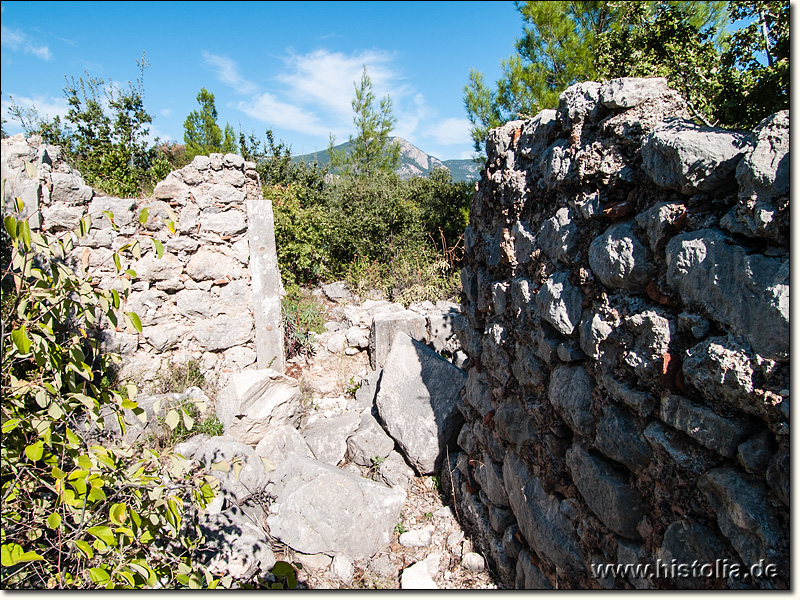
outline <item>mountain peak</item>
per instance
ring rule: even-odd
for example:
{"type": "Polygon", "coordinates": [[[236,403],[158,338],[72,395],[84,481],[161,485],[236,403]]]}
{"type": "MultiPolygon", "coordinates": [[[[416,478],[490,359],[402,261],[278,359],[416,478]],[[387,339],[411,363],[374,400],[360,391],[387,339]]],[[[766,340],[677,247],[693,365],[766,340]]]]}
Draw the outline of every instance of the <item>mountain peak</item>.
{"type": "MultiPolygon", "coordinates": [[[[423,151],[410,142],[399,136],[389,138],[400,146],[400,165],[395,171],[402,179],[409,179],[416,176],[428,176],[435,168],[443,168],[450,171],[454,181],[475,181],[479,179],[479,167],[472,159],[457,159],[443,161],[423,151]]],[[[326,165],[331,161],[327,150],[320,152],[303,155],[293,158],[293,162],[311,162],[315,160],[321,165],[326,165]]],[[[350,145],[349,141],[333,147],[337,150],[347,150],[350,145]]]]}

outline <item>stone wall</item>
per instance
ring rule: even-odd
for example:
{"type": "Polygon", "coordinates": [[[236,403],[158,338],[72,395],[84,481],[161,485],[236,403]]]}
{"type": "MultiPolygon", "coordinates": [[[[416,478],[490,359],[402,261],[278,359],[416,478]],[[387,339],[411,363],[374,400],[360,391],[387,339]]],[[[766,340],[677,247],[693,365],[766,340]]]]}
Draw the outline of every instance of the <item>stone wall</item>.
{"type": "Polygon", "coordinates": [[[153,198],[123,199],[99,195],[61,159],[59,148],[43,144],[39,138],[24,139],[21,134],[2,141],[2,170],[5,211],[13,210],[13,197],[19,197],[24,203],[23,215],[30,216],[32,225],[56,233],[73,229],[84,214],[90,214],[93,223],[87,236],[79,239],[69,258],[76,268],[99,278],[102,286],[120,286],[112,256],[114,250],[138,240],[142,256],[131,264],[137,275],[126,303],[120,309],[138,313],[144,329],[141,335],[120,328],[107,327],[101,334],[105,348],[121,353],[123,360],[120,376],[142,382],[154,379],[160,371],[197,360],[201,370],[223,385],[229,374],[252,365],[283,371],[283,337],[280,315],[280,278],[275,247],[271,202],[262,198],[256,166],[234,154],[197,156],[190,165],[172,173],[155,187],[153,198]],[[163,243],[164,255],[157,259],[153,239],[163,243]],[[147,209],[145,226],[138,221],[143,209],[147,209]],[[174,222],[174,233],[167,225],[174,222]]]}
{"type": "Polygon", "coordinates": [[[750,133],[696,126],[683,100],[660,79],[626,79],[572,86],[561,95],[558,111],[546,110],[530,120],[512,122],[488,133],[486,169],[474,195],[466,241],[462,310],[470,324],[458,333],[469,358],[462,408],[466,421],[442,480],[502,583],[517,588],[784,588],[788,586],[789,516],[789,372],[788,111],[771,116],[750,133]],[[733,577],[675,577],[677,570],[720,560],[719,565],[776,564],[777,576],[750,580],[733,577]],[[592,563],[660,564],[659,577],[593,576],[592,563]]]}

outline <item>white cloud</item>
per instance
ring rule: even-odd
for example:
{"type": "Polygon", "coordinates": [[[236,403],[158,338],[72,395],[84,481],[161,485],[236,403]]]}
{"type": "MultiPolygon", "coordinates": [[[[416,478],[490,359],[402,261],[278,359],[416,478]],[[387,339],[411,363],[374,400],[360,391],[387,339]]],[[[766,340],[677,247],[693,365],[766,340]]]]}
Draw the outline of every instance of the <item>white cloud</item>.
{"type": "Polygon", "coordinates": [[[3,25],[0,28],[0,43],[4,47],[12,51],[22,51],[28,54],[32,54],[44,60],[48,61],[52,58],[52,54],[47,45],[37,45],[32,42],[27,34],[18,30],[12,30],[3,25]]]}
{"type": "Polygon", "coordinates": [[[351,102],[355,94],[354,85],[360,83],[363,65],[366,65],[377,101],[388,93],[396,100],[399,96],[408,94],[408,87],[401,83],[399,74],[392,70],[389,65],[393,57],[391,54],[376,50],[366,51],[351,55],[320,49],[305,55],[291,54],[287,62],[291,72],[280,74],[277,79],[288,86],[287,95],[295,103],[315,106],[337,122],[330,126],[352,124],[352,111],[351,102]]]}
{"type": "Polygon", "coordinates": [[[219,80],[233,88],[234,90],[243,95],[249,95],[257,92],[257,86],[252,82],[245,79],[240,75],[237,63],[231,59],[226,57],[212,54],[203,50],[202,55],[204,59],[206,68],[215,72],[219,80]]]}
{"type": "Polygon", "coordinates": [[[269,93],[263,93],[251,101],[238,103],[238,109],[253,118],[263,122],[271,126],[285,128],[289,130],[311,135],[327,135],[330,129],[320,124],[317,116],[301,107],[281,101],[275,96],[269,93]]]}
{"type": "Polygon", "coordinates": [[[173,111],[171,108],[167,108],[160,110],[159,113],[160,114],[165,117],[170,117],[173,111]]]}
{"type": "Polygon", "coordinates": [[[442,145],[471,144],[472,140],[470,133],[470,123],[467,119],[457,118],[449,118],[442,121],[430,129],[428,134],[437,144],[442,145]]]}

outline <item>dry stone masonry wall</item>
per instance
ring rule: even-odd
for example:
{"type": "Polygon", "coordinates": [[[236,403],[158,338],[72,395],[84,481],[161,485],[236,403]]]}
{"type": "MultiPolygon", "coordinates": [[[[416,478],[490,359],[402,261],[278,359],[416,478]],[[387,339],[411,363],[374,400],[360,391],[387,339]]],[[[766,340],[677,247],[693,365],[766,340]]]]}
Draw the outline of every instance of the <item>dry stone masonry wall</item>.
{"type": "Polygon", "coordinates": [[[283,372],[283,345],[280,316],[280,277],[275,250],[271,203],[262,199],[256,165],[234,154],[197,156],[190,165],[173,172],[155,187],[153,197],[136,200],[101,196],[61,159],[60,150],[33,137],[26,141],[21,134],[3,141],[4,207],[13,211],[13,198],[18,197],[24,202],[24,215],[31,216],[31,223],[53,233],[73,229],[86,212],[93,218],[89,234],[77,241],[77,249],[70,255],[76,267],[99,277],[101,286],[118,285],[112,252],[138,239],[142,256],[131,265],[137,275],[123,310],[137,312],[143,325],[143,335],[132,334],[119,328],[107,327],[102,333],[105,348],[123,356],[121,377],[143,382],[154,379],[162,369],[197,361],[202,371],[215,376],[222,385],[230,374],[254,365],[283,372]],[[153,239],[163,243],[164,255],[157,259],[153,239]],[[147,208],[145,226],[140,226],[139,215],[147,208]],[[170,220],[174,222],[174,234],[167,225],[170,220]],[[113,214],[114,227],[107,213],[113,214]]]}
{"type": "Polygon", "coordinates": [[[622,79],[573,85],[561,95],[558,110],[546,110],[529,120],[511,122],[488,133],[486,168],[473,200],[467,233],[462,308],[469,325],[459,331],[461,346],[469,356],[462,408],[466,421],[443,479],[486,557],[505,586],[526,588],[786,588],[789,580],[789,371],[789,111],[766,118],[752,133],[694,125],[685,102],[660,79],[622,79]],[[732,576],[675,576],[677,565],[775,565],[776,576],[751,579],[732,576]],[[592,564],[662,565],[657,577],[594,576],[592,564]]]}

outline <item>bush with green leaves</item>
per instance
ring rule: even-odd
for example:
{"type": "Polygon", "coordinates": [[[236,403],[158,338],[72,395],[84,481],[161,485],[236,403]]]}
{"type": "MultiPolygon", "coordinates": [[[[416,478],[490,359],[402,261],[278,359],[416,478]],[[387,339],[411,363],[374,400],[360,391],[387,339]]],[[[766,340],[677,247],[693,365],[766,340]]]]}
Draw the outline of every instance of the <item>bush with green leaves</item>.
{"type": "MultiPolygon", "coordinates": [[[[136,385],[127,384],[124,391],[109,386],[115,378],[104,377],[116,358],[101,351],[95,331],[104,318],[113,326],[124,322],[130,330],[142,332],[138,316],[120,309],[136,275],[126,260],[140,253],[139,242],[131,242],[114,253],[118,282],[106,290],[91,276],[80,276],[70,267],[69,257],[78,237],[87,234],[92,220],[84,216],[76,230],[56,236],[31,230],[27,220],[11,215],[4,217],[2,291],[2,403],[0,409],[3,443],[0,452],[0,492],[2,499],[0,534],[0,584],[4,588],[134,588],[213,587],[231,584],[230,578],[217,578],[196,560],[203,541],[195,521],[186,518],[186,506],[203,507],[214,497],[219,482],[179,455],[124,444],[107,435],[108,429],[126,430],[125,409],[143,419],[143,410],[136,404],[136,385]]],[[[174,412],[188,430],[193,426],[186,413],[174,412]]]]}
{"type": "Polygon", "coordinates": [[[91,76],[68,79],[64,91],[69,108],[63,122],[58,116],[48,122],[40,118],[35,108],[24,110],[12,101],[8,114],[21,123],[25,136],[40,135],[46,143],[60,146],[68,163],[79,170],[87,184],[107,194],[120,197],[138,197],[152,190],[155,184],[164,178],[173,168],[167,155],[158,149],[158,144],[149,147],[147,139],[152,118],[144,106],[144,71],[149,65],[143,56],[138,63],[140,75],[136,82],[128,82],[127,89],[91,76]]]}

